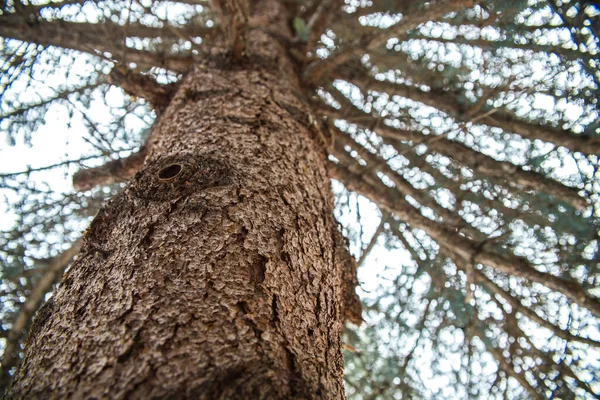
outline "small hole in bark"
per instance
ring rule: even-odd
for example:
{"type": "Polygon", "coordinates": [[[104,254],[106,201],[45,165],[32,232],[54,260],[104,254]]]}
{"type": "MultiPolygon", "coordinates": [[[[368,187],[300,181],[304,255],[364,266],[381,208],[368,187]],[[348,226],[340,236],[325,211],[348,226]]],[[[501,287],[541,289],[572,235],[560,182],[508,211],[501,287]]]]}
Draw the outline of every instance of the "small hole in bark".
{"type": "Polygon", "coordinates": [[[313,329],[310,329],[309,327],[308,331],[308,335],[312,337],[314,334],[314,333],[313,329]]]}
{"type": "Polygon", "coordinates": [[[182,168],[183,167],[179,164],[173,164],[166,167],[159,171],[158,175],[159,179],[164,180],[172,179],[173,178],[177,176],[181,172],[182,168]]]}
{"type": "Polygon", "coordinates": [[[245,301],[241,301],[236,304],[240,312],[245,315],[249,313],[249,310],[248,305],[245,301]]]}

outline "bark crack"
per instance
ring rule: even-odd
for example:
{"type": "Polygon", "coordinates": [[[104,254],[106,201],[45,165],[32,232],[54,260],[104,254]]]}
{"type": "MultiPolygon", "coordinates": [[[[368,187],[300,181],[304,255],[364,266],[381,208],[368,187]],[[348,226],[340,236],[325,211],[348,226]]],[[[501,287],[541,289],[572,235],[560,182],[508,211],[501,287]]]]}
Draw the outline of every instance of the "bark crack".
{"type": "Polygon", "coordinates": [[[271,306],[272,312],[272,325],[274,326],[280,321],[279,319],[279,315],[277,301],[277,295],[273,295],[272,298],[271,306]]]}

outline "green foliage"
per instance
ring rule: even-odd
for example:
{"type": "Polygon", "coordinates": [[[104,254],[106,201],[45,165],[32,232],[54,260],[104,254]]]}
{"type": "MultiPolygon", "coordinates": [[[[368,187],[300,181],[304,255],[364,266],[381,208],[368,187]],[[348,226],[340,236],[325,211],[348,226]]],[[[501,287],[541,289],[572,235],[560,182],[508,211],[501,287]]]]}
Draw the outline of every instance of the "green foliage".
{"type": "Polygon", "coordinates": [[[301,18],[296,17],[293,21],[293,24],[297,37],[304,42],[307,42],[309,38],[310,33],[310,29],[307,25],[305,21],[301,18]]]}

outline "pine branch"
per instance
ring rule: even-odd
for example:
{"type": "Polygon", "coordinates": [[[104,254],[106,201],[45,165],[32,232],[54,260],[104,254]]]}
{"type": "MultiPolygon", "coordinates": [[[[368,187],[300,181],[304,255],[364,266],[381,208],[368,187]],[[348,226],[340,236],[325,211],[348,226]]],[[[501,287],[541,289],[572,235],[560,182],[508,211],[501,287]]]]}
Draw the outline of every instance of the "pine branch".
{"type": "Polygon", "coordinates": [[[212,0],[213,11],[220,15],[222,29],[226,32],[229,43],[229,54],[232,61],[236,62],[240,60],[245,56],[246,42],[246,35],[248,28],[248,22],[250,11],[250,6],[248,0],[212,0]]]}
{"type": "MultiPolygon", "coordinates": [[[[583,10],[579,10],[574,17],[570,16],[571,3],[565,3],[554,0],[549,0],[547,3],[551,9],[561,20],[563,24],[569,31],[572,40],[579,49],[582,45],[588,48],[589,39],[583,33],[583,29],[590,29],[593,33],[593,42],[595,42],[595,48],[599,45],[598,31],[594,24],[590,24],[589,27],[584,25],[584,21],[592,16],[586,17],[586,13],[583,10]]],[[[581,63],[583,67],[593,79],[597,89],[600,86],[600,73],[598,73],[598,62],[600,58],[600,55],[596,54],[595,63],[581,63]]],[[[594,8],[597,8],[597,4],[594,4],[594,8]]]]}
{"type": "Polygon", "coordinates": [[[31,104],[27,104],[26,106],[14,109],[4,114],[0,114],[0,121],[8,118],[17,117],[21,116],[34,109],[44,107],[48,105],[57,100],[66,100],[72,94],[76,93],[80,94],[99,87],[103,84],[97,83],[91,83],[76,88],[61,90],[55,90],[56,94],[52,96],[35,103],[31,104]]]}
{"type": "Polygon", "coordinates": [[[457,36],[451,39],[440,37],[430,37],[420,34],[410,34],[407,39],[418,40],[423,40],[436,42],[446,44],[461,44],[490,50],[499,48],[514,49],[529,51],[547,54],[554,54],[563,59],[568,60],[591,60],[599,57],[589,53],[564,47],[560,44],[556,45],[529,43],[520,43],[510,40],[492,40],[479,38],[475,39],[469,39],[462,36],[457,36]]]}
{"type": "Polygon", "coordinates": [[[458,121],[466,123],[474,122],[500,128],[508,132],[513,132],[527,139],[533,140],[537,139],[554,144],[558,146],[563,146],[572,151],[577,151],[586,154],[600,154],[600,138],[593,137],[589,134],[576,134],[570,131],[556,127],[548,126],[522,120],[505,111],[497,109],[489,110],[482,110],[483,114],[474,118],[470,116],[468,110],[464,109],[459,100],[454,94],[436,89],[425,91],[415,86],[378,80],[371,76],[363,69],[341,72],[336,74],[337,78],[347,80],[360,87],[363,91],[372,90],[392,96],[396,95],[431,106],[443,112],[458,121]]]}
{"type": "Polygon", "coordinates": [[[545,226],[549,222],[548,217],[539,212],[535,212],[535,207],[530,207],[526,210],[507,207],[501,199],[497,195],[495,199],[490,199],[480,193],[475,193],[470,190],[462,190],[460,177],[455,180],[446,176],[438,169],[426,161],[427,153],[421,154],[417,154],[416,149],[399,140],[382,136],[382,139],[385,144],[392,146],[395,150],[409,161],[411,165],[432,176],[439,187],[444,187],[451,191],[456,197],[458,202],[465,200],[480,205],[484,211],[495,210],[501,214],[506,221],[517,219],[521,219],[531,226],[536,225],[545,226]]]}
{"type": "Polygon", "coordinates": [[[98,167],[79,170],[73,177],[73,185],[75,190],[82,191],[88,190],[99,185],[105,185],[122,182],[127,180],[134,176],[139,171],[143,164],[146,156],[146,147],[142,147],[138,152],[132,154],[128,157],[115,160],[98,167]]]}
{"type": "Polygon", "coordinates": [[[341,0],[322,0],[319,4],[313,15],[309,19],[307,25],[309,35],[306,46],[307,51],[311,51],[319,40],[321,36],[326,30],[334,16],[338,15],[344,2],[341,0]]]}
{"type": "Polygon", "coordinates": [[[385,223],[385,219],[382,217],[381,221],[378,227],[372,237],[366,248],[363,250],[357,263],[359,268],[362,265],[371,251],[375,246],[380,235],[383,232],[385,223]]]}
{"type": "Polygon", "coordinates": [[[486,276],[480,271],[475,272],[477,282],[484,287],[489,289],[491,293],[501,296],[511,307],[514,311],[522,313],[526,317],[542,327],[547,329],[554,333],[557,336],[567,341],[584,343],[596,347],[600,347],[600,342],[597,341],[590,338],[586,338],[573,334],[566,330],[561,329],[538,315],[535,311],[525,306],[516,298],[505,290],[500,287],[486,276]]]}
{"type": "Polygon", "coordinates": [[[519,382],[520,385],[530,394],[532,398],[542,400],[546,398],[538,393],[531,385],[523,375],[516,372],[512,364],[506,360],[502,354],[501,350],[493,346],[483,332],[480,332],[481,339],[484,343],[489,353],[491,353],[498,363],[499,365],[499,369],[503,371],[508,375],[512,377],[519,382]]]}
{"type": "Polygon", "coordinates": [[[571,205],[578,210],[585,210],[588,206],[587,200],[579,195],[577,189],[568,187],[556,181],[552,180],[537,172],[525,170],[521,167],[506,161],[500,161],[472,149],[461,143],[447,139],[443,136],[429,136],[417,131],[394,128],[381,123],[377,124],[377,120],[372,117],[366,119],[367,114],[360,115],[355,112],[349,116],[343,111],[349,107],[359,111],[341,94],[334,97],[343,105],[342,110],[337,110],[332,107],[322,108],[323,112],[331,117],[348,121],[356,124],[363,129],[369,129],[376,126],[375,131],[382,137],[395,140],[413,141],[414,145],[419,144],[425,144],[431,151],[451,158],[465,165],[474,171],[499,180],[516,189],[547,193],[571,205]]]}
{"type": "Polygon", "coordinates": [[[194,6],[199,5],[206,5],[211,1],[209,0],[173,0],[173,2],[178,3],[190,5],[194,6]]]}
{"type": "Polygon", "coordinates": [[[489,251],[484,246],[456,233],[455,230],[427,218],[398,195],[396,190],[386,186],[374,175],[370,171],[356,163],[353,167],[353,171],[343,165],[330,163],[329,168],[331,176],[344,184],[348,189],[356,192],[368,198],[385,210],[392,213],[401,220],[407,222],[412,226],[423,230],[443,248],[450,253],[464,261],[483,264],[504,273],[542,284],[550,289],[563,294],[570,300],[582,307],[586,308],[595,316],[600,317],[600,302],[595,298],[587,294],[577,282],[564,279],[535,269],[526,259],[510,254],[500,254],[489,251]]]}
{"type": "MultiPolygon", "coordinates": [[[[544,365],[550,368],[550,370],[558,370],[564,376],[568,376],[577,382],[578,386],[582,388],[596,398],[597,396],[586,382],[583,382],[575,373],[572,369],[563,362],[556,362],[551,355],[539,349],[531,339],[520,327],[514,311],[510,313],[506,311],[497,298],[492,298],[502,312],[504,316],[503,324],[507,333],[516,339],[520,337],[524,338],[529,348],[522,346],[518,340],[514,342],[519,345],[520,350],[529,352],[532,356],[536,356],[543,360],[544,365]]],[[[539,373],[533,374],[538,383],[538,388],[542,387],[547,387],[541,378],[539,373]]],[[[553,377],[553,380],[558,380],[559,377],[553,377]]]]}
{"type": "MultiPolygon", "coordinates": [[[[124,41],[126,37],[154,38],[159,37],[174,37],[173,33],[169,29],[149,27],[141,24],[132,24],[124,26],[111,22],[105,21],[101,23],[78,23],[59,20],[48,21],[39,19],[33,22],[27,22],[18,15],[14,14],[0,16],[0,36],[45,46],[53,46],[78,51],[95,55],[106,53],[111,53],[112,57],[118,59],[122,54],[126,54],[127,62],[133,62],[142,68],[161,67],[178,72],[186,71],[193,63],[192,58],[188,55],[179,54],[155,53],[126,47],[124,41]]],[[[203,33],[202,29],[194,28],[187,36],[199,35],[203,33]]]]}
{"type": "Polygon", "coordinates": [[[43,4],[34,4],[22,5],[18,7],[17,14],[22,16],[26,16],[33,17],[33,19],[38,18],[40,11],[50,9],[55,10],[59,10],[66,6],[73,5],[82,5],[88,0],[65,0],[60,2],[50,2],[43,4]]]}
{"type": "Polygon", "coordinates": [[[84,161],[91,160],[96,158],[103,157],[103,155],[92,155],[73,160],[67,160],[63,161],[53,164],[40,167],[33,168],[29,167],[28,169],[16,172],[4,173],[0,174],[0,178],[6,178],[15,177],[19,175],[29,175],[33,173],[38,172],[45,171],[63,166],[67,166],[73,164],[79,164],[84,161]]]}
{"type": "Polygon", "coordinates": [[[78,253],[81,247],[81,239],[79,239],[67,250],[53,258],[49,266],[31,291],[25,302],[19,309],[7,337],[2,358],[0,369],[0,387],[7,387],[7,383],[10,378],[8,374],[11,369],[15,366],[19,359],[18,355],[19,343],[25,329],[30,322],[35,312],[43,302],[46,294],[52,289],[52,285],[58,281],[67,267],[78,253]]]}
{"type": "Polygon", "coordinates": [[[367,163],[367,167],[371,168],[384,174],[393,181],[398,191],[405,195],[410,196],[424,206],[431,208],[436,214],[444,219],[444,223],[466,233],[471,237],[477,240],[482,240],[482,234],[476,229],[467,224],[460,216],[443,207],[429,195],[421,190],[417,189],[397,172],[393,170],[385,160],[378,156],[373,154],[347,135],[334,127],[329,130],[333,133],[335,141],[334,151],[333,155],[339,158],[344,157],[346,160],[344,146],[348,146],[356,151],[361,158],[367,163]]]}
{"type": "Polygon", "coordinates": [[[392,38],[397,38],[400,40],[411,30],[426,22],[439,19],[451,12],[457,11],[473,5],[473,0],[440,0],[433,4],[430,3],[425,10],[420,9],[411,14],[407,15],[398,22],[384,31],[358,40],[348,44],[345,48],[335,53],[325,60],[318,60],[309,65],[305,74],[305,80],[307,84],[317,84],[327,77],[341,65],[360,58],[364,53],[377,48],[385,43],[392,38]]]}
{"type": "Polygon", "coordinates": [[[127,94],[144,99],[153,106],[159,115],[167,106],[170,102],[178,85],[177,83],[172,83],[164,85],[160,84],[151,76],[145,75],[121,65],[116,65],[111,71],[108,77],[108,82],[123,89],[127,94]]]}

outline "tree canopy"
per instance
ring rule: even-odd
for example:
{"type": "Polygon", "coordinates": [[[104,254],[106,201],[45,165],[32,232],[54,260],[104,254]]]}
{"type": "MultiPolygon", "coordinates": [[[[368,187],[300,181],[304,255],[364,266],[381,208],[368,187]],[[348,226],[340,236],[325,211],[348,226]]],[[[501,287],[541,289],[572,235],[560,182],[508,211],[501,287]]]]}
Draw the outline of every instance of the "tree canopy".
{"type": "MultiPolygon", "coordinates": [[[[337,213],[358,262],[364,324],[346,329],[346,389],[350,399],[405,398],[594,398],[600,395],[600,310],[599,291],[600,165],[600,8],[591,0],[505,1],[281,0],[290,9],[295,38],[285,43],[295,61],[314,114],[305,122],[319,127],[323,149],[328,152],[337,213]]],[[[2,198],[0,341],[3,351],[1,368],[4,385],[18,362],[32,318],[78,251],[80,234],[103,203],[120,190],[144,160],[144,143],[153,122],[169,101],[177,82],[192,68],[201,68],[213,45],[228,42],[231,59],[244,58],[244,32],[254,28],[249,0],[117,1],[0,1],[0,127],[3,137],[0,183],[2,198]]]]}

